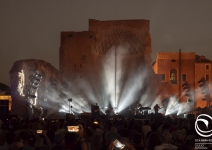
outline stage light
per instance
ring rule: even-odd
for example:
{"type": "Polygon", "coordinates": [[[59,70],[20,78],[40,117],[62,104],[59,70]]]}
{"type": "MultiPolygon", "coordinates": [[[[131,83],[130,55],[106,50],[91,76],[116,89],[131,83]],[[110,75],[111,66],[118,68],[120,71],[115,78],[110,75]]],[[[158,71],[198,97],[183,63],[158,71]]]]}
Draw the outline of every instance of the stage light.
{"type": "Polygon", "coordinates": [[[180,106],[179,102],[178,101],[175,97],[171,96],[173,97],[170,97],[167,108],[165,114],[165,115],[169,115],[177,113],[180,106]]]}
{"type": "MultiPolygon", "coordinates": [[[[39,85],[37,82],[41,81],[42,76],[37,72],[39,71],[36,71],[36,72],[29,76],[29,81],[30,79],[29,85],[27,87],[27,94],[26,98],[28,99],[27,110],[27,116],[30,120],[31,119],[36,116],[33,116],[37,114],[36,113],[33,109],[35,109],[36,105],[36,97],[38,97],[33,94],[37,94],[37,90],[39,85]],[[35,100],[32,100],[33,98],[35,100]],[[32,104],[31,102],[32,101],[32,104]]],[[[41,117],[40,115],[39,117],[41,117]]]]}
{"type": "Polygon", "coordinates": [[[34,82],[33,84],[32,82],[32,85],[39,86],[39,84],[34,82]]]}
{"type": "Polygon", "coordinates": [[[69,105],[69,113],[71,114],[72,113],[73,115],[72,108],[72,104],[71,106],[72,98],[70,98],[68,99],[69,105]]]}
{"type": "Polygon", "coordinates": [[[37,70],[34,75],[37,77],[42,78],[42,77],[37,70]]]}
{"type": "Polygon", "coordinates": [[[32,82],[39,81],[41,81],[41,79],[39,79],[32,75],[30,75],[29,78],[32,82]]]}

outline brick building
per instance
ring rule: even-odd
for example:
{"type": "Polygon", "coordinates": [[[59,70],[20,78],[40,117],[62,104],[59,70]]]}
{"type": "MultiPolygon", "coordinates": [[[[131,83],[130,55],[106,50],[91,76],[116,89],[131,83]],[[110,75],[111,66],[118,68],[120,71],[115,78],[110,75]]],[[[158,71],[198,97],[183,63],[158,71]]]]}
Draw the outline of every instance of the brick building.
{"type": "MultiPolygon", "coordinates": [[[[151,66],[151,41],[149,20],[130,20],[100,21],[91,19],[89,22],[89,27],[88,31],[75,32],[69,31],[61,32],[61,37],[59,55],[59,71],[49,64],[39,60],[24,60],[15,62],[10,72],[11,76],[11,86],[13,90],[12,94],[13,100],[13,106],[20,106],[11,108],[13,113],[22,116],[26,115],[26,111],[19,112],[23,101],[23,109],[26,104],[23,100],[27,99],[19,92],[17,87],[26,85],[24,82],[29,82],[28,76],[37,69],[43,76],[42,83],[40,84],[37,96],[40,101],[36,103],[44,108],[50,106],[53,113],[58,112],[58,108],[62,108],[66,111],[70,112],[70,107],[67,98],[73,98],[73,111],[78,113],[85,112],[90,112],[90,108],[91,104],[99,103],[104,109],[110,102],[113,108],[121,107],[122,111],[134,103],[141,103],[143,106],[152,107],[156,102],[159,95],[161,100],[166,99],[174,94],[182,102],[187,102],[187,98],[185,95],[185,91],[182,86],[186,81],[190,85],[191,91],[191,98],[195,108],[200,107],[205,107],[208,103],[202,100],[203,96],[198,81],[203,77],[210,83],[212,79],[212,68],[211,70],[212,61],[202,56],[197,55],[192,52],[161,52],[157,54],[156,60],[151,66]],[[52,101],[52,105],[45,105],[48,96],[48,104],[52,101]],[[20,79],[20,74],[25,77],[20,79]],[[22,68],[24,71],[22,74],[22,68]],[[55,106],[54,110],[52,106],[55,106]]],[[[209,83],[209,88],[212,86],[209,83]]]]}
{"type": "MultiPolygon", "coordinates": [[[[106,80],[110,75],[114,76],[115,80],[115,88],[111,87],[110,91],[114,91],[118,96],[122,92],[125,86],[127,81],[132,73],[143,65],[148,66],[150,71],[149,78],[153,77],[155,75],[151,67],[151,45],[150,28],[150,24],[149,20],[124,20],[106,21],[102,21],[90,19],[89,22],[89,30],[80,32],[61,32],[60,57],[60,66],[59,70],[62,76],[70,83],[76,85],[79,85],[80,81],[85,80],[90,83],[92,89],[99,88],[95,90],[98,91],[99,96],[98,101],[101,101],[102,97],[108,97],[105,99],[112,99],[111,92],[108,93],[104,90],[101,95],[100,89],[105,89],[104,85],[107,85],[110,80],[106,80]],[[122,71],[122,75],[118,80],[119,71],[122,71]],[[111,70],[109,76],[107,70],[111,70]],[[103,72],[106,72],[106,74],[102,75],[103,72]],[[123,84],[122,87],[118,82],[123,84]],[[106,67],[105,64],[110,64],[106,67]],[[105,92],[108,95],[104,96],[105,92]],[[120,86],[121,87],[117,87],[116,84],[120,86]],[[110,74],[114,73],[114,75],[110,74]]],[[[77,89],[77,86],[74,86],[71,90],[76,90],[76,92],[82,91],[81,89],[77,89]]],[[[116,107],[118,102],[115,103],[116,107]]],[[[152,78],[151,81],[155,81],[152,78]]],[[[121,95],[120,97],[116,99],[120,99],[121,95]]]]}
{"type": "Polygon", "coordinates": [[[191,98],[195,103],[194,107],[196,108],[199,107],[203,108],[207,105],[207,101],[203,101],[202,99],[205,95],[201,94],[202,87],[199,87],[200,83],[198,83],[201,79],[203,76],[208,82],[209,80],[209,88],[212,87],[210,83],[212,79],[212,68],[211,70],[212,61],[203,56],[196,55],[194,52],[181,52],[181,50],[178,52],[163,52],[157,53],[156,61],[153,63],[152,67],[155,73],[161,76],[161,81],[164,85],[164,87],[169,86],[171,88],[167,88],[167,93],[171,94],[175,94],[182,102],[186,102],[188,98],[185,94],[186,93],[182,86],[186,81],[187,81],[190,86],[192,95],[191,98]],[[171,86],[170,85],[171,82],[171,86]]]}
{"type": "MultiPolygon", "coordinates": [[[[59,70],[63,77],[72,84],[77,85],[82,78],[90,82],[97,87],[101,86],[101,80],[98,76],[103,71],[102,69],[108,54],[112,54],[111,58],[113,57],[122,58],[125,68],[130,68],[130,70],[135,70],[143,65],[151,65],[151,41],[149,24],[149,20],[126,20],[102,21],[90,19],[89,22],[89,27],[88,31],[74,32],[70,31],[66,32],[61,32],[60,57],[60,66],[59,70]]],[[[174,94],[178,98],[180,102],[187,102],[188,97],[185,96],[185,91],[182,86],[187,81],[191,89],[191,98],[194,103],[194,107],[205,107],[208,103],[202,100],[203,96],[198,82],[203,77],[207,80],[211,81],[211,65],[212,61],[203,56],[199,56],[192,52],[182,52],[169,53],[162,52],[157,54],[156,61],[152,64],[153,71],[150,76],[155,79],[149,78],[146,82],[150,80],[155,87],[154,89],[157,94],[161,96],[161,100],[166,99],[174,94]],[[160,77],[161,81],[159,85],[156,85],[159,77],[160,77]]],[[[122,78],[124,79],[128,78],[127,69],[122,78]]],[[[113,66],[115,71],[117,66],[113,66]]],[[[75,92],[80,91],[78,88],[75,92]]]]}
{"type": "Polygon", "coordinates": [[[119,46],[127,47],[127,51],[124,57],[128,59],[128,60],[132,60],[138,63],[142,63],[151,64],[151,40],[149,30],[150,32],[149,24],[149,20],[127,20],[105,21],[101,21],[90,19],[89,22],[89,31],[75,32],[61,32],[60,56],[60,71],[62,75],[70,80],[76,79],[86,75],[91,70],[91,74],[95,69],[99,63],[106,54],[113,49],[118,49],[119,46]]]}

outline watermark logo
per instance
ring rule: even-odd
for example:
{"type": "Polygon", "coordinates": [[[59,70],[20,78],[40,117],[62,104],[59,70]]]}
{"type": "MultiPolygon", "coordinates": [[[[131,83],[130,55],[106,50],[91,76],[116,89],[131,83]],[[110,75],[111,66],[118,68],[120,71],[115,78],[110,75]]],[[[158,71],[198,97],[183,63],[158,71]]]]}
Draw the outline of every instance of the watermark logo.
{"type": "Polygon", "coordinates": [[[212,130],[209,130],[203,131],[199,126],[198,122],[203,122],[207,128],[208,130],[209,121],[208,122],[209,119],[212,120],[212,117],[206,114],[203,114],[199,115],[196,119],[195,125],[195,129],[198,134],[203,137],[208,137],[212,136],[212,130]]]}

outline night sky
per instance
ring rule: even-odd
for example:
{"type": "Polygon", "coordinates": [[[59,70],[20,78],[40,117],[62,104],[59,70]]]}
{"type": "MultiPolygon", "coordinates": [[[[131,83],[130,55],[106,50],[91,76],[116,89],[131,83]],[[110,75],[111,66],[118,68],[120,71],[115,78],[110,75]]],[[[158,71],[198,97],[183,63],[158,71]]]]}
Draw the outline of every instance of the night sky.
{"type": "Polygon", "coordinates": [[[0,71],[0,82],[10,86],[9,77],[9,72],[14,62],[23,59],[40,59],[50,63],[56,68],[59,69],[59,57],[60,35],[60,31],[88,31],[88,19],[107,20],[120,20],[143,19],[150,20],[150,31],[152,42],[152,61],[154,61],[157,52],[178,52],[181,47],[181,52],[195,52],[199,55],[205,55],[208,59],[212,59],[212,0],[127,0],[44,0],[0,0],[0,71]]]}

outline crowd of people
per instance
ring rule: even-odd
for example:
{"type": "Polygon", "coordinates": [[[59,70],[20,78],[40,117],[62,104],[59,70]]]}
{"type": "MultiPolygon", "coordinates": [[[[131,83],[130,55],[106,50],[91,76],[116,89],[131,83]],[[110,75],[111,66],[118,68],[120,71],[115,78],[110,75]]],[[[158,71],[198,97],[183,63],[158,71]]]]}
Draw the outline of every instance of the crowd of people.
{"type": "MultiPolygon", "coordinates": [[[[0,132],[0,150],[114,150],[118,149],[129,150],[191,150],[195,149],[195,139],[199,138],[195,131],[194,122],[195,124],[195,119],[175,118],[166,117],[156,114],[148,119],[139,119],[123,118],[121,119],[116,116],[113,120],[109,119],[92,118],[76,119],[64,120],[66,119],[47,119],[41,120],[37,119],[29,120],[16,117],[6,118],[2,118],[0,123],[1,127],[0,132]],[[75,126],[76,130],[68,130],[70,126],[75,126]]],[[[209,150],[211,145],[206,145],[209,150]]]]}

